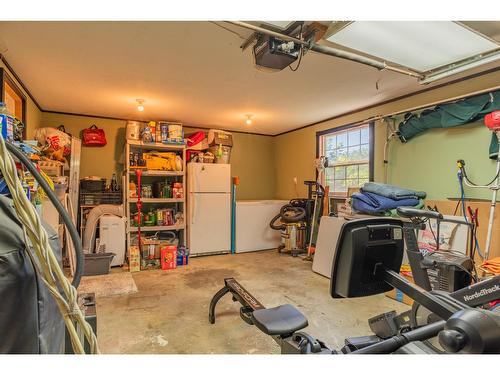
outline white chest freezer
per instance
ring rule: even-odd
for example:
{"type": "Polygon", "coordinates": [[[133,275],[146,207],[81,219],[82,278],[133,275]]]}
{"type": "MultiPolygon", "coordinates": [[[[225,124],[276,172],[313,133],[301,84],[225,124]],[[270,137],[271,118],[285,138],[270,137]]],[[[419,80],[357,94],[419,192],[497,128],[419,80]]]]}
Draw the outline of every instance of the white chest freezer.
{"type": "Polygon", "coordinates": [[[236,202],[236,234],[235,249],[237,253],[247,252],[261,250],[274,249],[278,247],[281,243],[280,231],[272,230],[269,225],[271,219],[279,213],[282,206],[289,202],[285,200],[241,200],[236,202]]]}

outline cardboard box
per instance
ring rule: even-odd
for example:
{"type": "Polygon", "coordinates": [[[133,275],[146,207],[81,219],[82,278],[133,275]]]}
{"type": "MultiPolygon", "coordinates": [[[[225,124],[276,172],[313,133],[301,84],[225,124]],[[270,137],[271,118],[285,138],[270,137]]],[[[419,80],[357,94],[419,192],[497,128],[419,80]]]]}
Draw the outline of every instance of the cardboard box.
{"type": "MultiPolygon", "coordinates": [[[[404,294],[399,290],[395,288],[390,291],[385,293],[386,296],[390,298],[411,306],[414,302],[411,298],[404,294]]],[[[405,278],[413,284],[414,284],[414,281],[412,277],[403,274],[401,275],[405,278]]]]}
{"type": "Polygon", "coordinates": [[[349,187],[348,190],[347,194],[348,198],[353,197],[351,196],[355,193],[359,193],[360,191],[360,187],[349,187]]]}
{"type": "Polygon", "coordinates": [[[173,245],[166,245],[168,246],[163,246],[161,249],[161,266],[162,270],[175,269],[177,265],[177,246],[173,245]]]}
{"type": "Polygon", "coordinates": [[[129,249],[129,256],[128,254],[129,262],[129,271],[132,272],[136,272],[140,271],[140,255],[139,246],[130,246],[129,249]]]}

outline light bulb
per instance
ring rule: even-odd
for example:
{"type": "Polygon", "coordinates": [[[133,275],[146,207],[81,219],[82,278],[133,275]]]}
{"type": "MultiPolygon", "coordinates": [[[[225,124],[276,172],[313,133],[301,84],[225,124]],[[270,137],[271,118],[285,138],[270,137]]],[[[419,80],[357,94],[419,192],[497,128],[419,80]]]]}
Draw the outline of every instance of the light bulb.
{"type": "Polygon", "coordinates": [[[251,114],[247,114],[246,116],[247,118],[245,122],[247,125],[251,125],[252,124],[252,120],[251,119],[252,115],[251,114]]]}
{"type": "Polygon", "coordinates": [[[141,112],[144,111],[144,104],[143,106],[144,100],[142,99],[136,99],[137,104],[138,102],[137,110],[141,112]]]}
{"type": "Polygon", "coordinates": [[[137,106],[138,111],[142,111],[140,112],[144,111],[144,106],[142,105],[138,105],[138,108],[137,106]]]}

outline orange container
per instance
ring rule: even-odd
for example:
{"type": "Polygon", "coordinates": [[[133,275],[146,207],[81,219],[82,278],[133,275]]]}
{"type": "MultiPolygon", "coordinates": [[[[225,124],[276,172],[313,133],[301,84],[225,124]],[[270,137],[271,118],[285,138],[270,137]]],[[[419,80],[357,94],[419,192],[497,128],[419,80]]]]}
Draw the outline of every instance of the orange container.
{"type": "Polygon", "coordinates": [[[177,246],[173,245],[168,245],[161,247],[161,266],[162,270],[175,269],[177,264],[177,246]]]}

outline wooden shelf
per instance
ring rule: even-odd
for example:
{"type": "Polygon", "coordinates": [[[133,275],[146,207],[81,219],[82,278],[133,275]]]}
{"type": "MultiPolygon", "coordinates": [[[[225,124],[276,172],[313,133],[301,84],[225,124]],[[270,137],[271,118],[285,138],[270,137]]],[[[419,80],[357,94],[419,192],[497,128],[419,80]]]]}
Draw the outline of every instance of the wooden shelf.
{"type": "MultiPolygon", "coordinates": [[[[173,171],[153,170],[144,170],[143,168],[142,172],[142,176],[184,176],[184,172],[182,171],[173,171]]],[[[135,170],[137,169],[131,168],[127,172],[131,175],[135,175],[135,170]]]]}
{"type": "MultiPolygon", "coordinates": [[[[141,202],[144,203],[183,203],[185,199],[179,198],[141,198],[141,202]]],[[[138,199],[136,198],[130,198],[128,199],[129,203],[137,203],[138,199]]]]}
{"type": "Polygon", "coordinates": [[[181,151],[185,149],[187,145],[179,144],[167,144],[152,142],[154,143],[147,143],[140,141],[131,140],[127,140],[127,144],[132,147],[144,149],[164,150],[167,151],[181,151]]]}
{"type": "MultiPolygon", "coordinates": [[[[172,230],[181,230],[185,229],[185,225],[174,225],[170,226],[141,226],[141,232],[163,231],[172,230]]],[[[131,226],[130,228],[130,232],[137,232],[139,228],[131,226]]]]}

